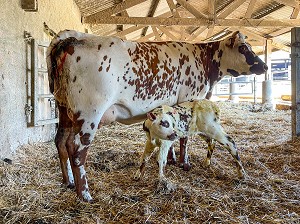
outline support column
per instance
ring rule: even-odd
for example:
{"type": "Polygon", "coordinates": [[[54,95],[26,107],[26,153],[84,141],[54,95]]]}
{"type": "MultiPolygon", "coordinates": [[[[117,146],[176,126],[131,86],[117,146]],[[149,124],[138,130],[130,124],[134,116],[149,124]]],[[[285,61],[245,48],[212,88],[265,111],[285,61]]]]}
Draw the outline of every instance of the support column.
{"type": "Polygon", "coordinates": [[[271,39],[266,39],[265,50],[265,62],[267,65],[269,69],[266,71],[265,76],[265,81],[263,81],[262,86],[262,104],[266,107],[264,108],[273,109],[275,108],[273,100],[273,90],[272,92],[273,86],[273,79],[271,71],[271,57],[272,49],[271,45],[272,41],[271,39]]]}
{"type": "Polygon", "coordinates": [[[300,133],[300,28],[298,27],[294,27],[296,28],[292,28],[291,33],[291,84],[292,90],[291,94],[292,106],[291,114],[292,122],[291,120],[292,128],[292,137],[294,140],[298,137],[299,139],[300,133]]]}
{"type": "Polygon", "coordinates": [[[239,84],[235,83],[235,78],[231,77],[230,83],[229,86],[229,91],[230,95],[229,96],[229,100],[233,101],[234,103],[238,103],[239,101],[239,96],[237,95],[235,95],[237,91],[236,90],[238,89],[238,85],[239,84]]]}

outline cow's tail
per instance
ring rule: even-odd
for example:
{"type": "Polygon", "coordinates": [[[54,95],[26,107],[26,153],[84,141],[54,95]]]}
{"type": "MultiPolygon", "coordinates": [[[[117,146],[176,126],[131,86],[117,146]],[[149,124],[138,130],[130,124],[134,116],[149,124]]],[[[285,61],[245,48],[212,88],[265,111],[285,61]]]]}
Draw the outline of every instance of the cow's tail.
{"type": "Polygon", "coordinates": [[[76,31],[64,30],[55,35],[50,44],[47,50],[47,54],[46,59],[47,63],[48,75],[49,85],[51,93],[55,95],[54,92],[54,85],[55,79],[57,79],[59,74],[62,70],[68,51],[68,47],[80,44],[82,43],[77,39],[78,35],[76,36],[77,32],[76,31]]]}

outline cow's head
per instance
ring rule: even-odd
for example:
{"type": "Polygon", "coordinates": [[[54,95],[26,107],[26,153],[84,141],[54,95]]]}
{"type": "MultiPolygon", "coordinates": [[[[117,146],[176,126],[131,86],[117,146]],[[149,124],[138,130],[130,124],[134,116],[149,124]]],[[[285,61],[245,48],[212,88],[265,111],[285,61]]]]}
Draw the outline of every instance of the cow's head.
{"type": "Polygon", "coordinates": [[[179,138],[180,136],[179,132],[176,127],[176,125],[173,118],[168,114],[161,111],[159,111],[155,110],[155,111],[147,113],[147,119],[145,122],[145,124],[149,130],[152,136],[159,139],[166,140],[174,141],[174,140],[179,138]]]}
{"type": "Polygon", "coordinates": [[[220,59],[220,67],[223,73],[229,74],[233,76],[246,75],[255,74],[260,75],[267,71],[268,67],[252,50],[251,46],[247,43],[246,43],[244,35],[237,31],[230,36],[226,39],[222,41],[223,45],[222,50],[223,48],[222,56],[220,59]]]}

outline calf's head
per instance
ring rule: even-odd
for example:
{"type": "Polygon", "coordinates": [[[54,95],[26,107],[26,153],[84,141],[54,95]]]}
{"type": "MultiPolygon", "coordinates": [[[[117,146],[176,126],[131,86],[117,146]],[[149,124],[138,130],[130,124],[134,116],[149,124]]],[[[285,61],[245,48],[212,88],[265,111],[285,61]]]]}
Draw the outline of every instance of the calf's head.
{"type": "Polygon", "coordinates": [[[145,122],[146,127],[148,128],[152,136],[152,137],[164,140],[168,140],[173,141],[179,138],[180,134],[176,127],[176,125],[173,118],[168,114],[161,111],[159,111],[155,110],[155,111],[147,113],[147,119],[145,122]]]}
{"type": "Polygon", "coordinates": [[[267,71],[268,67],[252,50],[251,46],[245,41],[245,37],[238,31],[233,33],[230,37],[222,41],[222,47],[223,51],[221,54],[220,63],[220,67],[223,73],[229,74],[235,77],[242,75],[246,75],[255,74],[259,75],[267,71]]]}

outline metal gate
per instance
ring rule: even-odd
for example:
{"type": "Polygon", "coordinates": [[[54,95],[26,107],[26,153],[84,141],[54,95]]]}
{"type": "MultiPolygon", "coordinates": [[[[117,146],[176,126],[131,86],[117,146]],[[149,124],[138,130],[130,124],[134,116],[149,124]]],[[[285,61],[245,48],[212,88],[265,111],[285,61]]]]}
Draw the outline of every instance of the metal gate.
{"type": "Polygon", "coordinates": [[[27,126],[37,126],[51,124],[58,122],[58,114],[54,97],[50,92],[49,88],[47,68],[46,59],[46,52],[49,42],[40,42],[31,37],[30,33],[24,31],[24,37],[27,44],[27,97],[27,103],[25,107],[25,112],[27,116],[27,126]]]}

